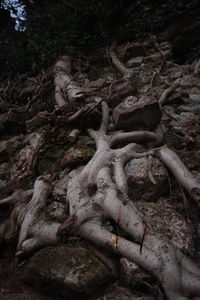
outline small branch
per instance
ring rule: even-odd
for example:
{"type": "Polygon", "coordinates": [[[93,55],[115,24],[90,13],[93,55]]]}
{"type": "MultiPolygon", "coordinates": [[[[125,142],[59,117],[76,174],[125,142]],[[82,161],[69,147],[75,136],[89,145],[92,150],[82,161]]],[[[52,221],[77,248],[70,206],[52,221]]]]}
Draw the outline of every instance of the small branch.
{"type": "Polygon", "coordinates": [[[124,79],[131,79],[133,76],[133,69],[127,68],[125,66],[119,59],[116,54],[111,48],[109,51],[109,55],[112,61],[112,62],[118,71],[121,72],[124,77],[124,79]]]}
{"type": "Polygon", "coordinates": [[[77,139],[80,133],[80,130],[78,129],[73,129],[68,136],[68,140],[72,143],[76,143],[75,142],[77,139]]]}
{"type": "Polygon", "coordinates": [[[162,106],[163,106],[167,100],[167,99],[171,92],[174,92],[172,91],[176,90],[177,86],[178,88],[180,84],[180,79],[177,80],[168,88],[163,92],[158,101],[161,107],[162,106]]]}
{"type": "Polygon", "coordinates": [[[83,108],[79,109],[78,111],[68,118],[68,122],[72,122],[76,120],[82,115],[85,110],[84,106],[83,108]]]}

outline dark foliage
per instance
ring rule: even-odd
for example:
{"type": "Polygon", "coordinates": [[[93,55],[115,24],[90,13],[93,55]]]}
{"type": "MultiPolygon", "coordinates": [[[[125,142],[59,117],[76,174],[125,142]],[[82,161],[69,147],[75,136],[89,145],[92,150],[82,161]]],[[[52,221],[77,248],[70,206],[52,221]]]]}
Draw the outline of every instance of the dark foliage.
{"type": "MultiPolygon", "coordinates": [[[[4,63],[4,72],[3,77],[14,76],[18,73],[28,72],[35,73],[43,67],[45,67],[59,55],[70,51],[71,46],[81,51],[89,51],[94,49],[94,47],[109,45],[114,41],[121,42],[134,39],[150,32],[157,32],[163,29],[168,25],[176,22],[183,18],[193,18],[198,17],[199,13],[198,8],[198,0],[193,0],[189,1],[185,0],[159,0],[155,1],[145,0],[103,0],[99,1],[93,0],[50,0],[46,1],[34,0],[19,0],[18,3],[25,6],[26,18],[26,22],[22,24],[25,31],[20,34],[13,33],[5,37],[1,29],[1,43],[3,43],[5,49],[0,52],[0,64],[4,63]],[[7,51],[8,45],[5,46],[5,39],[8,39],[12,50],[7,51]],[[8,36],[15,35],[10,39],[8,36]]],[[[12,3],[12,1],[4,0],[4,4],[12,3]]]]}

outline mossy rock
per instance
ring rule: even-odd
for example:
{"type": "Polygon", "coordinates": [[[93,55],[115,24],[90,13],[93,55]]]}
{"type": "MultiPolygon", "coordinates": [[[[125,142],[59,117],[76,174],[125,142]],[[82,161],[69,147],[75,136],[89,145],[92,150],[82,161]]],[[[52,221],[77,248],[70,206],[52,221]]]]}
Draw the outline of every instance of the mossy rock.
{"type": "Polygon", "coordinates": [[[44,156],[39,160],[38,165],[38,170],[39,174],[49,173],[54,167],[58,167],[58,162],[62,157],[65,151],[64,147],[61,148],[55,147],[46,152],[44,156]]]}
{"type": "Polygon", "coordinates": [[[88,146],[83,144],[84,143],[76,143],[78,144],[66,151],[61,161],[61,166],[62,168],[71,167],[76,167],[79,165],[81,165],[87,163],[93,156],[95,152],[95,150],[88,146]]]}
{"type": "Polygon", "coordinates": [[[72,248],[62,246],[64,247],[48,247],[41,250],[33,256],[27,266],[26,266],[22,276],[25,282],[30,284],[39,289],[47,290],[52,293],[64,296],[69,295],[73,297],[69,299],[79,299],[80,294],[93,294],[98,291],[99,288],[111,279],[111,276],[103,264],[98,260],[87,250],[83,248],[72,248]]]}

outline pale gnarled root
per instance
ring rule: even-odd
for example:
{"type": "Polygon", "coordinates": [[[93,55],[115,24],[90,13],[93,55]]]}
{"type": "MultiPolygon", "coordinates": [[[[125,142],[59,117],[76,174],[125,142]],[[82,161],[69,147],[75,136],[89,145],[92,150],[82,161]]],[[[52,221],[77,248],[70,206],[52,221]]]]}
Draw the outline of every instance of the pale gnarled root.
{"type": "Polygon", "coordinates": [[[0,224],[0,240],[3,240],[9,242],[15,241],[17,237],[17,219],[18,215],[22,208],[23,207],[28,203],[31,198],[33,194],[33,190],[32,189],[24,191],[25,190],[20,189],[15,191],[11,194],[11,195],[5,198],[0,200],[0,206],[7,206],[9,205],[12,210],[11,215],[10,213],[9,217],[0,224]]]}
{"type": "Polygon", "coordinates": [[[80,130],[78,129],[73,129],[70,133],[69,132],[68,139],[71,143],[75,143],[78,138],[79,134],[80,134],[80,130]]]}
{"type": "Polygon", "coordinates": [[[177,79],[172,85],[165,90],[163,92],[158,101],[161,107],[162,106],[166,103],[166,102],[169,95],[180,86],[180,79],[177,79]]]}
{"type": "MultiPolygon", "coordinates": [[[[102,121],[99,131],[89,130],[91,137],[95,140],[97,149],[95,154],[83,170],[73,175],[67,184],[67,200],[69,203],[69,217],[63,226],[57,223],[46,223],[44,214],[42,210],[46,204],[46,200],[52,188],[47,177],[41,177],[36,180],[32,199],[23,213],[22,212],[19,220],[21,224],[17,255],[23,255],[41,246],[52,244],[57,242],[57,232],[62,229],[80,236],[92,243],[97,247],[102,247],[108,250],[126,258],[135,263],[155,276],[161,284],[168,299],[172,300],[176,299],[181,300],[200,295],[200,271],[196,265],[185,256],[174,246],[169,241],[162,237],[153,233],[149,224],[144,226],[145,222],[141,214],[132,201],[127,197],[128,191],[126,177],[124,171],[124,166],[131,158],[152,155],[157,151],[161,151],[163,157],[162,148],[140,153],[136,152],[138,145],[133,143],[119,149],[111,149],[111,138],[107,133],[109,118],[109,111],[106,103],[102,101],[102,121]],[[114,220],[127,235],[128,239],[115,234],[107,231],[103,225],[106,220],[114,220]]],[[[101,257],[102,261],[107,261],[106,257],[101,257]]],[[[115,272],[112,261],[110,267],[115,272]]]]}
{"type": "Polygon", "coordinates": [[[74,82],[72,77],[70,73],[71,73],[71,61],[69,56],[62,56],[56,63],[54,67],[54,73],[55,95],[55,99],[58,106],[59,107],[63,107],[66,103],[66,98],[67,96],[69,102],[70,101],[79,100],[83,98],[84,94],[82,89],[74,82]]]}
{"type": "Polygon", "coordinates": [[[59,223],[47,221],[45,219],[45,215],[44,208],[46,205],[46,201],[48,196],[51,191],[51,185],[48,176],[40,176],[36,181],[34,185],[34,191],[33,196],[31,200],[24,209],[25,210],[21,211],[18,217],[18,222],[20,229],[17,251],[16,256],[21,256],[33,251],[38,248],[47,245],[55,244],[57,241],[57,230],[60,225],[59,223]]]}
{"type": "MultiPolygon", "coordinates": [[[[118,192],[118,186],[112,181],[110,168],[106,167],[100,170],[97,180],[97,189],[102,196],[103,203],[102,203],[104,215],[111,218],[126,232],[134,239],[134,242],[130,241],[115,234],[108,232],[102,225],[100,220],[89,221],[83,224],[79,229],[80,235],[93,243],[97,246],[103,247],[132,261],[156,277],[162,285],[164,289],[168,299],[187,299],[190,297],[200,295],[200,271],[196,265],[186,257],[174,246],[166,240],[164,240],[152,233],[150,228],[148,227],[144,238],[144,222],[140,213],[130,199],[123,193],[118,192]]],[[[115,178],[119,175],[116,172],[115,178]]],[[[100,200],[100,195],[96,197],[100,200]]]]}
{"type": "Polygon", "coordinates": [[[190,195],[197,203],[199,206],[200,204],[200,184],[194,176],[186,167],[175,152],[170,149],[165,145],[158,151],[158,154],[160,159],[163,163],[173,174],[177,180],[181,185],[190,195]]]}
{"type": "Polygon", "coordinates": [[[113,64],[116,68],[123,76],[123,78],[128,80],[132,79],[133,75],[133,70],[134,69],[128,68],[121,62],[112,48],[110,48],[109,51],[109,55],[111,59],[113,64]]]}
{"type": "Polygon", "coordinates": [[[113,147],[116,145],[127,143],[132,143],[132,142],[140,144],[149,144],[154,146],[158,146],[162,144],[164,134],[165,130],[163,127],[164,126],[159,125],[155,130],[153,133],[153,131],[149,131],[141,130],[129,132],[118,132],[113,135],[111,139],[111,143],[110,146],[113,147]]]}
{"type": "Polygon", "coordinates": [[[130,144],[120,149],[110,149],[110,140],[108,135],[106,134],[108,122],[108,108],[106,103],[102,103],[103,116],[101,125],[99,131],[90,130],[89,133],[96,143],[97,147],[96,153],[92,159],[79,175],[73,177],[68,184],[67,198],[70,206],[70,215],[74,217],[73,230],[81,236],[97,246],[103,247],[125,257],[154,275],[162,285],[168,298],[172,300],[177,299],[187,299],[190,297],[200,295],[200,271],[196,265],[186,257],[174,246],[168,241],[160,237],[153,233],[148,225],[146,233],[144,233],[144,226],[145,222],[140,213],[133,203],[127,196],[128,190],[124,168],[125,163],[133,157],[139,157],[148,155],[160,150],[149,151],[146,153],[136,153],[137,144],[130,144]],[[114,220],[131,238],[134,242],[111,233],[105,229],[102,222],[105,218],[114,220]]]}

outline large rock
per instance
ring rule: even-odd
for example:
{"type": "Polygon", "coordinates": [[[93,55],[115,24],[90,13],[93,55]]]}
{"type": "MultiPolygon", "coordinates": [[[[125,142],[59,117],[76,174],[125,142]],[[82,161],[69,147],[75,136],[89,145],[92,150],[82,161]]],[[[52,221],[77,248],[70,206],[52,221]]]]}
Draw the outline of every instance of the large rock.
{"type": "Polygon", "coordinates": [[[137,125],[145,127],[145,129],[151,130],[158,126],[160,122],[161,116],[161,111],[158,102],[154,97],[150,96],[143,96],[137,101],[136,102],[137,98],[132,96],[125,99],[125,101],[116,106],[113,111],[113,118],[116,128],[119,129],[133,128],[134,125],[138,126],[137,125]]]}
{"type": "Polygon", "coordinates": [[[159,300],[163,300],[163,297],[159,294],[159,290],[157,287],[157,293],[154,294],[150,293],[148,288],[146,284],[146,287],[141,291],[136,291],[126,286],[121,285],[121,284],[117,282],[112,284],[110,284],[96,299],[96,297],[91,299],[93,300],[155,300],[153,299],[159,300]]]}
{"type": "Polygon", "coordinates": [[[174,207],[170,202],[170,200],[165,198],[161,198],[157,203],[143,201],[135,203],[144,216],[144,219],[147,224],[151,224],[151,228],[159,235],[160,235],[162,239],[164,235],[176,246],[180,249],[187,250],[194,247],[192,237],[192,229],[186,221],[183,215],[177,212],[174,207]]]}
{"type": "Polygon", "coordinates": [[[39,289],[46,290],[51,293],[57,294],[64,297],[69,297],[69,299],[79,299],[80,294],[88,295],[97,292],[99,288],[111,279],[111,276],[103,264],[98,260],[84,248],[73,248],[62,246],[64,247],[48,247],[41,250],[33,256],[23,272],[23,278],[25,282],[39,289]]]}
{"type": "Polygon", "coordinates": [[[61,167],[64,168],[68,167],[69,166],[76,166],[80,164],[84,164],[88,162],[93,156],[95,152],[94,149],[83,144],[81,145],[77,143],[77,145],[76,145],[65,152],[64,156],[61,161],[61,167]]]}
{"type": "Polygon", "coordinates": [[[150,165],[146,157],[143,158],[133,159],[126,165],[125,170],[126,175],[129,188],[129,193],[131,198],[135,201],[140,200],[151,201],[155,201],[168,190],[168,185],[169,187],[168,181],[167,172],[160,161],[156,158],[153,158],[150,165]],[[152,181],[151,175],[154,177],[152,181]],[[149,171],[152,173],[149,175],[149,171]]]}
{"type": "Polygon", "coordinates": [[[120,276],[122,280],[122,282],[128,284],[131,288],[135,289],[140,288],[147,288],[146,283],[149,283],[153,281],[153,276],[149,273],[148,273],[144,270],[134,263],[130,261],[126,258],[122,257],[120,260],[120,276]]]}

